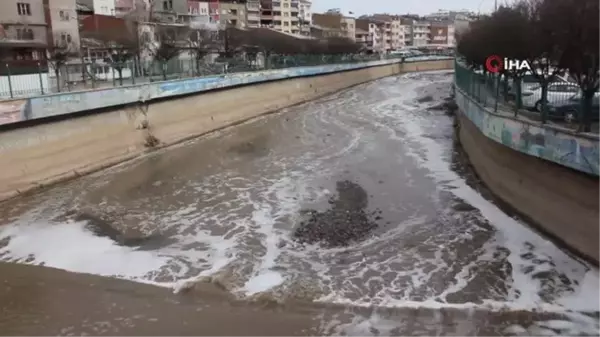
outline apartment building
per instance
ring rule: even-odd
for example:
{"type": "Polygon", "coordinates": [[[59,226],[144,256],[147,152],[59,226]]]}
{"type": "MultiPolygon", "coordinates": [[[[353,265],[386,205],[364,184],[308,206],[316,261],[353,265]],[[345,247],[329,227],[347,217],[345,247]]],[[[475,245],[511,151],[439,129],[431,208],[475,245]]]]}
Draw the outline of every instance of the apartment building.
{"type": "Polygon", "coordinates": [[[14,0],[8,1],[0,1],[0,22],[3,38],[1,42],[3,47],[10,49],[9,53],[14,55],[15,59],[28,59],[41,57],[39,49],[44,50],[48,44],[48,25],[46,21],[46,15],[44,11],[44,4],[48,0],[30,0],[26,2],[21,2],[14,0]],[[19,45],[30,47],[19,48],[19,45]]]}
{"type": "Polygon", "coordinates": [[[429,44],[430,36],[430,23],[427,21],[420,20],[412,18],[403,17],[402,21],[405,26],[405,45],[410,46],[416,46],[414,47],[423,46],[429,44]]]}
{"type": "Polygon", "coordinates": [[[356,19],[356,42],[361,44],[364,46],[368,53],[383,53],[385,50],[384,34],[385,28],[385,23],[367,19],[356,19]]]}
{"type": "MultiPolygon", "coordinates": [[[[260,20],[259,27],[266,28],[271,28],[286,33],[291,34],[300,35],[300,0],[260,0],[258,4],[258,11],[260,20]]],[[[255,27],[256,7],[256,2],[249,1],[247,2],[248,18],[248,27],[255,27]]]]}
{"type": "Polygon", "coordinates": [[[256,28],[261,27],[261,11],[260,0],[246,0],[246,26],[249,28],[256,28]]]}
{"type": "Polygon", "coordinates": [[[300,34],[304,36],[310,36],[310,27],[312,24],[312,4],[311,0],[299,0],[299,15],[300,34]]]}
{"type": "Polygon", "coordinates": [[[246,15],[246,5],[242,3],[232,2],[220,2],[220,22],[222,27],[231,27],[244,28],[246,25],[247,16],[246,15]]]}
{"type": "Polygon", "coordinates": [[[380,34],[383,36],[382,49],[389,51],[400,49],[404,47],[407,43],[406,40],[406,31],[410,29],[402,22],[401,17],[395,15],[385,14],[374,14],[363,18],[370,20],[371,22],[376,23],[380,30],[380,34]]]}
{"type": "Polygon", "coordinates": [[[323,14],[312,13],[312,25],[327,30],[329,36],[344,37],[349,39],[355,42],[356,36],[356,19],[348,15],[344,15],[340,10],[331,10],[323,14]]]}
{"type": "Polygon", "coordinates": [[[52,32],[52,38],[54,45],[69,48],[74,51],[78,50],[80,45],[79,26],[77,18],[77,6],[75,0],[48,0],[49,6],[45,15],[49,15],[50,20],[47,21],[49,30],[52,32]]]}

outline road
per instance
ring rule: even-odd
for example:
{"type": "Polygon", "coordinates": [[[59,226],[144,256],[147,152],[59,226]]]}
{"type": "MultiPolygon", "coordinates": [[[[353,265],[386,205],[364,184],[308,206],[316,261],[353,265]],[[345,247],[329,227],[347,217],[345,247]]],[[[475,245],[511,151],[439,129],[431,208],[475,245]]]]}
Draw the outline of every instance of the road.
{"type": "Polygon", "coordinates": [[[482,334],[490,335],[547,334],[599,334],[598,270],[581,262],[533,231],[524,223],[497,207],[484,187],[479,185],[454,139],[453,119],[442,106],[450,91],[451,75],[443,72],[401,75],[369,83],[183,144],[7,204],[0,209],[0,261],[40,265],[97,276],[63,273],[46,268],[0,264],[6,287],[16,290],[0,292],[0,306],[11,320],[0,320],[0,330],[16,333],[97,334],[239,334],[214,317],[240,313],[251,323],[240,334],[304,334],[383,335],[482,334]],[[93,301],[119,307],[121,311],[91,312],[87,309],[93,301]],[[190,319],[188,308],[201,304],[208,314],[190,319]],[[18,303],[31,303],[35,293],[43,293],[35,308],[24,309],[18,303]],[[275,312],[250,309],[266,304],[278,308],[275,312]],[[223,298],[235,302],[234,309],[223,309],[223,298]],[[137,282],[133,283],[98,277],[105,276],[137,282]],[[266,332],[264,325],[279,327],[266,332]]]}

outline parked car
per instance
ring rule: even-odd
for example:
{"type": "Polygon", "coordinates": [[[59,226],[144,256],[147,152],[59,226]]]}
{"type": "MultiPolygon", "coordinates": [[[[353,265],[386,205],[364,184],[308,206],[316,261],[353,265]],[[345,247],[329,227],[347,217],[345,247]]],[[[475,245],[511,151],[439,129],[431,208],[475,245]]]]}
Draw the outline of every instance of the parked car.
{"type": "MultiPolygon", "coordinates": [[[[570,82],[566,82],[556,82],[548,84],[547,101],[549,105],[556,105],[567,101],[581,90],[579,88],[576,84],[570,82]]],[[[541,111],[542,101],[542,87],[539,85],[522,90],[522,97],[523,107],[537,111],[541,111]]]]}
{"type": "MultiPolygon", "coordinates": [[[[582,108],[581,96],[578,94],[571,97],[566,101],[561,102],[556,104],[550,104],[548,107],[548,118],[555,120],[562,120],[570,123],[579,120],[582,112],[581,110],[582,108]]],[[[600,121],[600,97],[597,95],[595,95],[592,102],[592,121],[600,121]]]]}
{"type": "MultiPolygon", "coordinates": [[[[539,81],[532,73],[528,72],[522,77],[521,84],[521,92],[529,92],[536,88],[540,86],[539,81]]],[[[572,85],[576,85],[572,79],[565,73],[560,73],[555,76],[554,83],[560,83],[569,82],[574,84],[572,85]]],[[[516,86],[513,79],[510,77],[508,81],[509,85],[509,95],[512,99],[516,99],[516,86]]]]}

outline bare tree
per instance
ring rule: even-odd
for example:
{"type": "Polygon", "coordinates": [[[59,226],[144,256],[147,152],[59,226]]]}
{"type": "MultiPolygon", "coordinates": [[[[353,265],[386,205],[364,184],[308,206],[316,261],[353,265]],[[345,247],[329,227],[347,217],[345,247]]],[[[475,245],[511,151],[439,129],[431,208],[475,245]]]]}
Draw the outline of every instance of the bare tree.
{"type": "MultiPolygon", "coordinates": [[[[589,129],[592,99],[598,90],[599,39],[598,8],[598,0],[522,0],[510,7],[502,7],[489,17],[483,17],[472,24],[470,30],[459,36],[457,51],[464,56],[468,65],[473,68],[485,70],[485,58],[495,54],[514,59],[527,59],[533,67],[532,75],[536,77],[542,89],[542,96],[537,105],[542,113],[542,123],[547,120],[547,92],[548,84],[555,80],[557,75],[567,70],[575,77],[582,91],[584,112],[582,129],[589,129]]],[[[525,70],[520,71],[504,71],[505,79],[512,76],[517,86],[517,93],[520,93],[520,82],[525,70]]],[[[517,101],[517,108],[522,105],[517,101]]]]}
{"type": "Polygon", "coordinates": [[[189,37],[188,41],[189,45],[189,50],[191,53],[194,60],[196,74],[200,74],[201,63],[204,63],[206,56],[215,51],[219,50],[220,45],[218,28],[210,25],[194,25],[189,32],[189,37]]]}
{"type": "Polygon", "coordinates": [[[46,58],[48,63],[53,70],[57,81],[57,91],[60,92],[62,88],[61,82],[63,81],[67,82],[68,80],[66,68],[65,66],[70,59],[78,56],[78,48],[74,41],[70,40],[70,35],[59,33],[55,34],[55,38],[47,49],[46,54],[46,58]]]}
{"type": "Polygon", "coordinates": [[[127,63],[133,60],[138,53],[139,43],[137,28],[136,23],[122,20],[122,25],[113,25],[85,34],[96,41],[100,44],[99,48],[107,52],[108,56],[105,60],[111,67],[117,71],[119,78],[119,84],[123,86],[123,70],[127,67],[127,63]]]}
{"type": "Polygon", "coordinates": [[[566,43],[565,50],[562,61],[564,66],[569,70],[569,74],[575,78],[582,92],[582,115],[579,119],[580,123],[579,130],[585,132],[591,131],[592,111],[592,104],[594,96],[598,93],[599,87],[600,62],[599,31],[600,30],[598,17],[599,9],[599,4],[597,0],[571,0],[566,2],[570,5],[562,9],[560,19],[566,21],[561,24],[568,29],[568,39],[565,39],[566,43]]]}
{"type": "Polygon", "coordinates": [[[530,24],[528,33],[530,54],[528,58],[534,68],[532,74],[537,80],[541,86],[542,94],[540,100],[536,104],[536,110],[541,112],[542,123],[545,123],[547,119],[547,105],[548,85],[555,80],[557,75],[565,70],[562,61],[569,34],[564,32],[565,27],[561,23],[561,13],[569,4],[563,0],[529,0],[530,24]]]}
{"type": "Polygon", "coordinates": [[[163,80],[167,80],[167,70],[168,62],[177,57],[181,54],[181,52],[187,49],[189,45],[189,27],[172,25],[155,24],[155,35],[157,40],[147,44],[146,47],[153,57],[153,61],[158,62],[161,68],[163,80]]]}

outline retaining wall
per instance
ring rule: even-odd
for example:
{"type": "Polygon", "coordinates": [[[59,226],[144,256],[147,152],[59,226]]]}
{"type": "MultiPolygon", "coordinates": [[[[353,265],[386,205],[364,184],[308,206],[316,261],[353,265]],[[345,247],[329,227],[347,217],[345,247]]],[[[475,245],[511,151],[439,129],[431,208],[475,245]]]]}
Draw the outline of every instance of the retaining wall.
{"type": "Polygon", "coordinates": [[[87,173],[133,158],[151,149],[169,145],[225,127],[358,84],[403,72],[448,69],[452,69],[454,61],[446,59],[404,63],[393,61],[380,61],[358,64],[292,68],[263,72],[165,82],[122,88],[47,96],[29,99],[25,114],[28,119],[42,119],[62,114],[63,119],[0,131],[0,201],[42,186],[87,173]]]}
{"type": "Polygon", "coordinates": [[[598,138],[592,135],[578,134],[556,128],[547,127],[495,114],[482,106],[456,87],[456,101],[459,108],[459,135],[461,143],[479,177],[495,195],[511,206],[535,226],[556,241],[567,246],[581,256],[598,265],[599,255],[599,206],[598,153],[598,138]]]}

